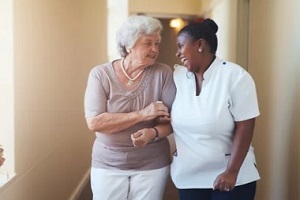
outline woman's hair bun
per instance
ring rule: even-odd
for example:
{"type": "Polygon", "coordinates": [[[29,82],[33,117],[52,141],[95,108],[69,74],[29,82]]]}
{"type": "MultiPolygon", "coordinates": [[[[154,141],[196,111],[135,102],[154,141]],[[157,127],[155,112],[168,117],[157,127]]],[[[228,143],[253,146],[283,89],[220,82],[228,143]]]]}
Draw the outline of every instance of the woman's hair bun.
{"type": "Polygon", "coordinates": [[[203,23],[204,24],[208,26],[214,33],[217,33],[218,29],[218,25],[213,20],[209,18],[208,18],[204,20],[203,23]]]}

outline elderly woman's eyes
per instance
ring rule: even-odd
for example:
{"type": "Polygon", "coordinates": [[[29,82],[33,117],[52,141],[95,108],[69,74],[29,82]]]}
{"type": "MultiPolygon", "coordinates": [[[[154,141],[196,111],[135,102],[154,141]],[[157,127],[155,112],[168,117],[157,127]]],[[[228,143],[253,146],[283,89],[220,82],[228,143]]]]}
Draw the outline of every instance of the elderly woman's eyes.
{"type": "Polygon", "coordinates": [[[149,47],[153,44],[150,42],[146,42],[148,43],[144,43],[144,45],[147,47],[149,47]]]}
{"type": "Polygon", "coordinates": [[[148,47],[157,46],[155,47],[159,46],[160,42],[154,42],[156,43],[150,42],[146,42],[144,43],[143,43],[145,47],[148,47]]]}

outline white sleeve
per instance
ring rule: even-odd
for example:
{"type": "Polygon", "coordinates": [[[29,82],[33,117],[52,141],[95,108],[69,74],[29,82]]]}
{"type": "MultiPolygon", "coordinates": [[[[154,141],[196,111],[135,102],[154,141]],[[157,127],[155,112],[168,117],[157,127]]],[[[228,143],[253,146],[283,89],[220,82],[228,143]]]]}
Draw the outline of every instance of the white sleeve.
{"type": "Polygon", "coordinates": [[[255,83],[254,81],[248,72],[244,71],[238,80],[236,81],[231,89],[230,96],[230,104],[229,109],[233,116],[235,121],[241,121],[257,117],[260,113],[259,114],[259,109],[256,91],[255,83]]]}

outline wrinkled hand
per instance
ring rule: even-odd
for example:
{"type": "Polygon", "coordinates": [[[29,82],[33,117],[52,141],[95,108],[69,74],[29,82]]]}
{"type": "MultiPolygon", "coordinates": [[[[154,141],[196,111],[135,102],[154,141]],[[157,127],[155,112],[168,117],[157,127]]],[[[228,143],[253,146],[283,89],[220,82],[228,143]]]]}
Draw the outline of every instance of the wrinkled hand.
{"type": "Polygon", "coordinates": [[[140,130],[135,133],[134,132],[131,136],[132,141],[134,146],[138,147],[140,146],[144,146],[148,143],[155,137],[155,133],[153,129],[149,128],[145,128],[145,129],[140,130]]]}
{"type": "Polygon", "coordinates": [[[145,108],[139,111],[146,120],[146,121],[155,119],[155,118],[159,117],[166,118],[166,119],[170,117],[169,116],[168,107],[167,107],[161,102],[154,102],[156,103],[152,103],[145,108]]]}
{"type": "Polygon", "coordinates": [[[217,176],[217,177],[215,181],[214,182],[213,186],[214,190],[227,191],[233,190],[235,186],[238,174],[239,173],[233,172],[224,172],[217,176]]]}

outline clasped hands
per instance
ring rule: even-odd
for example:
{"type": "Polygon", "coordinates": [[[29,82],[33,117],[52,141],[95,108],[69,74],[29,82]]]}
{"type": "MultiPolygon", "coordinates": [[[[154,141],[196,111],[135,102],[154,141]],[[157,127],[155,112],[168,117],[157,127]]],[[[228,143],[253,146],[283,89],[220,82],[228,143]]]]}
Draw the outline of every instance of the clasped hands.
{"type": "Polygon", "coordinates": [[[155,130],[152,128],[144,128],[131,135],[131,139],[133,143],[133,145],[137,147],[141,146],[145,146],[147,144],[155,138],[155,130]]]}
{"type": "MultiPolygon", "coordinates": [[[[156,123],[169,123],[170,119],[168,109],[162,102],[158,101],[159,102],[152,103],[145,108],[139,111],[147,120],[147,121],[151,120],[155,120],[156,123]]],[[[154,139],[156,134],[154,129],[152,127],[150,128],[145,128],[138,131],[132,134],[131,137],[134,146],[143,146],[147,144],[154,139]]]]}

